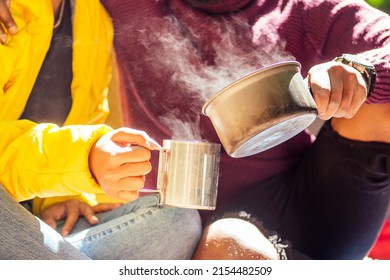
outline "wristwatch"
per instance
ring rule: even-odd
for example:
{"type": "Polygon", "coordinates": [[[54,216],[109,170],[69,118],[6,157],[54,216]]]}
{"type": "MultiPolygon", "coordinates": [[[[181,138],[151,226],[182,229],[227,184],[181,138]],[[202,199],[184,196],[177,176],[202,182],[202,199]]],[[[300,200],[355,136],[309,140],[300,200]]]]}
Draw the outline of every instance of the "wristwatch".
{"type": "Polygon", "coordinates": [[[342,56],[338,57],[337,56],[334,60],[350,66],[358,70],[362,75],[366,83],[367,87],[367,99],[371,94],[374,88],[375,83],[376,79],[376,74],[375,67],[369,62],[355,55],[349,54],[343,54],[342,56]]]}

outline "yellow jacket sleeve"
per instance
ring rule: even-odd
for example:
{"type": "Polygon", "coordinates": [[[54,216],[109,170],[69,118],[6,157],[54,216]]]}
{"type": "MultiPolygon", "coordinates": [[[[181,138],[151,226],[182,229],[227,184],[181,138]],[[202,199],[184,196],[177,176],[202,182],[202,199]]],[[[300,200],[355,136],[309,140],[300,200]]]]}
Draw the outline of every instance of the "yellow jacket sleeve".
{"type": "Polygon", "coordinates": [[[101,188],[94,179],[89,169],[88,160],[89,151],[94,143],[103,135],[113,129],[105,125],[96,125],[82,126],[78,125],[59,127],[52,124],[39,124],[26,120],[0,121],[0,154],[0,182],[17,201],[27,200],[36,197],[46,197],[70,195],[78,195],[85,192],[92,193],[104,193],[101,188]]]}

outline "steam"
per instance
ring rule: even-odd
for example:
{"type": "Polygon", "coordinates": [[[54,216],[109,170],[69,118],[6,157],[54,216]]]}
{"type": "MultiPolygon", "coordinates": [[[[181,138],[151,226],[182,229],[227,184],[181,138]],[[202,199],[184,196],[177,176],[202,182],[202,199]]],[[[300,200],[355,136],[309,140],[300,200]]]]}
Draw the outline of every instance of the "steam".
{"type": "Polygon", "coordinates": [[[187,29],[172,16],[168,16],[163,21],[156,19],[156,23],[151,22],[149,26],[159,26],[153,30],[142,30],[141,35],[141,43],[147,48],[153,48],[154,57],[150,58],[156,71],[171,71],[171,82],[180,88],[178,94],[192,102],[193,115],[198,117],[186,118],[179,112],[172,111],[160,117],[161,121],[172,130],[173,138],[190,139],[200,140],[199,123],[199,113],[204,103],[222,89],[231,83],[266,65],[279,61],[293,58],[292,56],[284,52],[284,45],[281,41],[279,45],[271,44],[265,37],[255,44],[251,40],[251,31],[249,26],[237,17],[233,22],[214,21],[210,20],[204,27],[195,26],[191,29],[187,29]],[[202,31],[204,39],[206,32],[211,32],[216,40],[208,42],[201,41],[202,31]]]}
{"type": "Polygon", "coordinates": [[[164,115],[160,117],[160,121],[168,127],[172,128],[172,139],[177,140],[194,140],[201,141],[201,137],[199,127],[199,115],[196,120],[192,122],[186,121],[177,117],[179,115],[172,112],[169,112],[164,115]]]}

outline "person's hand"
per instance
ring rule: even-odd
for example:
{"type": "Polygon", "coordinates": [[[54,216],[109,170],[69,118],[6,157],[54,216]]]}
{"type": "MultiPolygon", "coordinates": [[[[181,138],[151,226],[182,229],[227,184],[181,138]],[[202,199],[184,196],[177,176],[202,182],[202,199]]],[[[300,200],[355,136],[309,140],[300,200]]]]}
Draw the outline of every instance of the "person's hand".
{"type": "Polygon", "coordinates": [[[145,180],[145,175],[151,171],[151,165],[150,161],[151,155],[151,150],[160,150],[161,146],[148,136],[145,132],[128,128],[120,128],[109,133],[103,136],[95,143],[90,152],[89,161],[90,168],[93,175],[106,194],[114,198],[128,201],[134,197],[134,192],[144,187],[145,180]]]}
{"type": "Polygon", "coordinates": [[[350,66],[337,62],[332,61],[314,66],[310,70],[307,79],[317,106],[319,117],[324,120],[330,119],[332,117],[343,118],[352,118],[367,98],[367,87],[363,77],[357,70],[350,66]]]}
{"type": "Polygon", "coordinates": [[[58,228],[57,227],[57,221],[65,219],[64,225],[61,231],[61,236],[67,236],[72,232],[73,228],[80,216],[84,216],[87,221],[91,224],[94,225],[98,223],[98,219],[95,215],[95,213],[104,212],[120,207],[121,203],[103,203],[92,207],[85,203],[75,199],[71,199],[66,201],[54,204],[43,210],[40,217],[43,221],[54,229],[58,228]]]}
{"type": "Polygon", "coordinates": [[[0,43],[2,44],[6,43],[6,42],[8,38],[7,32],[13,35],[16,34],[16,33],[18,29],[16,24],[11,14],[10,13],[9,7],[10,3],[11,0],[0,0],[0,43]]]}

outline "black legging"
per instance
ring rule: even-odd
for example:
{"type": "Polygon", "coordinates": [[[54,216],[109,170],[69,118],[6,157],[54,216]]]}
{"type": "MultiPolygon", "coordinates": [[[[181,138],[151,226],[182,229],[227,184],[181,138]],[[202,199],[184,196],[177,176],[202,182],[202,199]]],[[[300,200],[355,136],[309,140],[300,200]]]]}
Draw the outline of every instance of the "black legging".
{"type": "Polygon", "coordinates": [[[374,243],[381,229],[390,200],[390,144],[374,142],[366,142],[354,141],[341,137],[331,129],[330,122],[326,122],[320,132],[315,142],[297,167],[272,178],[242,194],[228,207],[218,210],[216,217],[220,217],[227,213],[242,211],[249,213],[252,217],[261,221],[265,229],[278,232],[281,237],[291,242],[292,248],[314,259],[360,259],[364,258],[374,243]]]}

